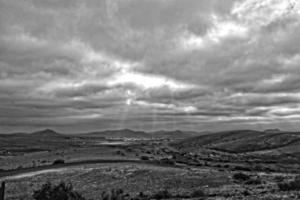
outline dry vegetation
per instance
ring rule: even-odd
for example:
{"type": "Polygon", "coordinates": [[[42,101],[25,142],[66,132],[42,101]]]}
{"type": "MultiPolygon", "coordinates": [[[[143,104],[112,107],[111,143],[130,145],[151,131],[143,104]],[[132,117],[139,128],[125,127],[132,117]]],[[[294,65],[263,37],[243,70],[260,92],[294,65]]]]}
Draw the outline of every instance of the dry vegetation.
{"type": "Polygon", "coordinates": [[[127,199],[201,199],[295,199],[300,198],[299,170],[300,158],[299,137],[298,133],[235,131],[195,137],[182,140],[169,140],[162,138],[140,138],[132,140],[118,139],[106,139],[102,137],[65,136],[57,135],[49,137],[28,137],[23,135],[9,136],[1,136],[0,161],[2,172],[0,169],[0,180],[7,180],[7,199],[33,199],[32,194],[48,181],[55,185],[62,181],[73,185],[74,189],[86,199],[105,199],[103,195],[115,192],[120,188],[127,199]],[[97,163],[87,162],[100,159],[117,160],[123,160],[127,162],[115,163],[97,163]]]}

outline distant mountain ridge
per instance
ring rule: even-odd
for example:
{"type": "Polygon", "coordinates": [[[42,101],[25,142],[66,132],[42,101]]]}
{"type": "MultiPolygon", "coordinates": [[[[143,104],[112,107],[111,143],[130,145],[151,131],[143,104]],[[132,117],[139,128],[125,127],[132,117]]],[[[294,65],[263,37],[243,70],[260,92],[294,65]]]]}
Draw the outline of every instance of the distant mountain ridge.
{"type": "Polygon", "coordinates": [[[136,131],[128,129],[123,129],[119,130],[110,130],[95,132],[93,132],[81,134],[81,136],[97,137],[116,138],[185,138],[193,136],[195,133],[191,134],[193,132],[178,131],[180,130],[172,131],[160,131],[152,132],[136,131]]]}
{"type": "Polygon", "coordinates": [[[149,136],[146,132],[140,131],[135,131],[128,129],[123,129],[119,130],[114,130],[98,131],[87,133],[80,134],[81,136],[96,137],[114,138],[148,138],[149,136]]]}
{"type": "Polygon", "coordinates": [[[163,130],[159,131],[152,132],[148,133],[153,137],[166,138],[179,138],[177,139],[183,138],[181,139],[191,137],[197,135],[201,135],[198,132],[186,131],[177,130],[173,131],[168,131],[163,130]]]}
{"type": "Polygon", "coordinates": [[[19,133],[0,135],[2,137],[21,137],[50,138],[76,137],[78,136],[82,137],[109,138],[113,139],[116,138],[141,139],[161,138],[164,139],[178,139],[180,140],[171,145],[181,148],[196,149],[202,147],[231,152],[249,152],[283,147],[292,144],[300,143],[300,133],[294,132],[285,132],[278,129],[269,129],[264,131],[246,130],[239,130],[225,131],[213,133],[207,132],[198,132],[175,130],[170,131],[164,130],[151,132],[139,131],[128,129],[98,131],[78,134],[63,134],[51,129],[46,129],[42,130],[29,133],[19,133]]]}
{"type": "Polygon", "coordinates": [[[137,131],[129,129],[112,130],[96,131],[91,132],[76,134],[65,134],[57,132],[51,129],[43,129],[45,130],[41,130],[30,133],[22,132],[7,134],[0,135],[1,136],[15,136],[42,137],[60,137],[73,136],[90,137],[117,138],[134,138],[138,139],[145,138],[161,138],[182,139],[203,134],[203,133],[194,132],[190,131],[183,131],[179,130],[165,131],[165,130],[150,132],[141,131],[137,131]]]}
{"type": "Polygon", "coordinates": [[[35,136],[35,137],[39,136],[56,137],[66,136],[66,135],[59,133],[51,129],[45,129],[41,130],[32,132],[19,132],[4,134],[0,134],[1,137],[31,137],[35,136]]]}
{"type": "Polygon", "coordinates": [[[152,132],[136,131],[128,129],[99,131],[79,134],[62,134],[50,129],[46,129],[37,131],[30,133],[24,133],[20,132],[16,133],[0,135],[0,144],[6,146],[17,141],[21,143],[25,140],[30,142],[35,145],[40,144],[35,142],[42,140],[49,141],[61,141],[64,139],[75,137],[88,137],[112,139],[126,138],[129,139],[176,139],[176,141],[171,142],[170,145],[179,150],[183,150],[189,152],[201,151],[202,148],[231,153],[250,153],[261,152],[270,154],[270,152],[280,154],[284,153],[292,155],[296,155],[300,156],[300,132],[288,132],[275,129],[269,129],[264,131],[248,130],[239,130],[225,131],[213,133],[207,132],[193,132],[176,130],[174,131],[164,131],[166,130],[152,132]]]}

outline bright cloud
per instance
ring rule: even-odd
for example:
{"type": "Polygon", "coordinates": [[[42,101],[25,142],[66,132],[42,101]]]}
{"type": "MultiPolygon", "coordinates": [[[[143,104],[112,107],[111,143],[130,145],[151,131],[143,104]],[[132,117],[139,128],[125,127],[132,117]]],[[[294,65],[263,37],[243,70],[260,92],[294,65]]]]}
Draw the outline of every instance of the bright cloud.
{"type": "Polygon", "coordinates": [[[112,80],[108,84],[112,86],[119,85],[133,84],[137,87],[141,87],[143,89],[147,89],[162,88],[166,87],[173,91],[178,90],[184,90],[191,89],[195,86],[188,84],[170,79],[162,76],[158,76],[133,72],[122,72],[120,73],[115,75],[112,80]]]}
{"type": "Polygon", "coordinates": [[[236,3],[232,10],[232,14],[235,15],[241,20],[253,26],[265,26],[275,21],[287,16],[296,11],[297,6],[298,2],[295,0],[266,0],[262,1],[250,0],[245,0],[247,1],[243,1],[236,3]]]}
{"type": "Polygon", "coordinates": [[[118,128],[165,129],[218,130],[236,128],[251,128],[276,126],[289,127],[289,123],[299,129],[300,77],[299,63],[300,59],[300,3],[296,0],[232,0],[228,1],[212,0],[177,0],[159,1],[155,0],[105,1],[73,1],[65,0],[49,2],[42,0],[37,1],[27,0],[0,0],[0,131],[4,132],[30,130],[41,128],[54,128],[68,132],[71,127],[81,131],[88,130],[118,128]]]}
{"type": "Polygon", "coordinates": [[[237,22],[231,21],[222,21],[217,18],[219,17],[213,17],[214,19],[214,23],[215,27],[208,31],[208,38],[209,38],[215,42],[219,42],[221,39],[226,38],[234,37],[241,38],[247,37],[248,31],[247,27],[245,27],[242,25],[235,23],[237,22]]]}

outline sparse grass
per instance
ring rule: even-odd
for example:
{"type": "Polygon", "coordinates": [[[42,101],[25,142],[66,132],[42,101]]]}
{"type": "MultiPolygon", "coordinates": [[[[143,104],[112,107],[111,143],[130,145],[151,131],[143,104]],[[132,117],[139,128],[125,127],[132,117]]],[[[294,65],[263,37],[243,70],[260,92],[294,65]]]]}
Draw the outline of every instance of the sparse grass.
{"type": "Polygon", "coordinates": [[[7,184],[8,197],[11,198],[18,199],[23,196],[28,196],[32,191],[41,187],[40,183],[44,183],[48,180],[54,184],[58,184],[60,180],[73,183],[74,187],[88,199],[93,199],[97,200],[100,196],[102,191],[109,191],[114,188],[121,188],[132,196],[135,196],[137,192],[143,192],[148,195],[155,194],[165,188],[173,195],[182,194],[189,194],[194,190],[190,188],[198,188],[202,186],[211,185],[216,188],[226,184],[231,180],[228,177],[222,173],[214,170],[209,177],[206,177],[207,173],[210,173],[206,170],[198,169],[197,173],[189,171],[191,170],[165,166],[159,166],[143,164],[138,164],[116,163],[114,164],[102,164],[81,166],[69,168],[67,171],[51,172],[25,178],[9,180],[7,184]]]}
{"type": "MultiPolygon", "coordinates": [[[[97,200],[130,200],[128,199],[135,200],[149,200],[154,199],[158,200],[163,199],[171,199],[175,198],[180,199],[185,198],[183,199],[194,198],[201,198],[206,196],[203,190],[199,189],[194,191],[189,195],[173,194],[166,189],[157,192],[153,194],[149,194],[147,195],[141,192],[133,198],[130,194],[124,192],[123,189],[112,189],[108,191],[103,191],[97,200]]],[[[72,184],[68,183],[69,184],[62,182],[56,185],[49,182],[47,182],[39,189],[35,191],[32,196],[34,200],[87,200],[80,193],[74,190],[72,184]]]]}
{"type": "MultiPolygon", "coordinates": [[[[258,154],[237,154],[202,148],[198,149],[191,147],[191,151],[168,148],[167,142],[162,142],[156,145],[146,141],[141,142],[137,141],[135,145],[106,147],[96,145],[96,140],[81,139],[74,144],[69,141],[51,141],[49,151],[30,153],[25,148],[24,155],[17,152],[12,156],[3,156],[0,160],[0,165],[4,170],[15,169],[20,165],[23,169],[32,166],[32,160],[37,165],[63,164],[60,160],[67,162],[101,158],[116,159],[120,158],[125,159],[130,158],[157,161],[155,165],[150,165],[120,164],[108,164],[92,167],[83,165],[75,169],[71,168],[61,173],[47,173],[36,176],[8,181],[8,196],[7,200],[26,199],[48,179],[57,184],[60,179],[73,183],[75,188],[89,199],[101,200],[101,192],[112,193],[112,188],[121,188],[125,191],[123,195],[129,194],[134,200],[147,200],[155,194],[163,194],[165,187],[172,198],[176,199],[189,198],[199,199],[225,197],[229,200],[240,198],[269,199],[284,199],[283,195],[291,199],[289,195],[297,197],[299,192],[296,179],[288,182],[293,176],[284,173],[298,173],[300,169],[299,164],[290,165],[286,163],[278,164],[271,161],[277,158],[268,159],[268,155],[258,154]],[[172,164],[176,162],[177,166],[159,165],[166,163],[172,164]],[[274,171],[282,173],[275,176],[274,171]],[[266,173],[258,175],[257,171],[266,173]],[[209,190],[197,189],[195,188],[206,188],[209,190]],[[137,195],[141,190],[143,194],[137,195]],[[66,146],[68,142],[72,144],[66,146]]],[[[60,166],[52,166],[57,169],[60,166]]],[[[37,148],[46,149],[42,146],[37,148]]]]}
{"type": "Polygon", "coordinates": [[[76,191],[73,190],[73,188],[72,184],[66,184],[62,182],[57,185],[53,185],[49,182],[48,182],[42,186],[41,189],[34,191],[33,196],[34,199],[37,200],[85,200],[85,199],[81,194],[76,191]]]}

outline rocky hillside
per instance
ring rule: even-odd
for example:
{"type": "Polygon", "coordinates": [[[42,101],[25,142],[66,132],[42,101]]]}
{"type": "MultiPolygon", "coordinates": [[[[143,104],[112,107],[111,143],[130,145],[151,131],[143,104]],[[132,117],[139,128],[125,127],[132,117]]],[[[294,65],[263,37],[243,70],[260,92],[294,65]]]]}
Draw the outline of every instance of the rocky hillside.
{"type": "Polygon", "coordinates": [[[300,133],[296,132],[272,131],[266,130],[268,131],[239,130],[233,131],[227,131],[221,132],[200,136],[189,138],[172,144],[176,147],[180,149],[191,150],[199,148],[205,148],[217,150],[226,152],[239,153],[252,152],[265,150],[269,150],[281,148],[287,148],[290,146],[300,146],[300,133]]]}

